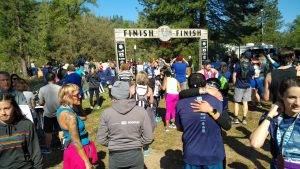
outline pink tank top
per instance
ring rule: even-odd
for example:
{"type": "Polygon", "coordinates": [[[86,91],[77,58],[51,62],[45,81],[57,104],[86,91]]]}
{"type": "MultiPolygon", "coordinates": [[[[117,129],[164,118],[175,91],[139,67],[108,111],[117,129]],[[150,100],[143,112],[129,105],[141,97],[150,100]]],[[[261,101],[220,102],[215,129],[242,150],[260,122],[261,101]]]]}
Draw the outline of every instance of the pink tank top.
{"type": "Polygon", "coordinates": [[[204,77],[207,79],[212,78],[216,77],[215,76],[214,72],[210,70],[211,71],[206,71],[204,68],[204,77]]]}

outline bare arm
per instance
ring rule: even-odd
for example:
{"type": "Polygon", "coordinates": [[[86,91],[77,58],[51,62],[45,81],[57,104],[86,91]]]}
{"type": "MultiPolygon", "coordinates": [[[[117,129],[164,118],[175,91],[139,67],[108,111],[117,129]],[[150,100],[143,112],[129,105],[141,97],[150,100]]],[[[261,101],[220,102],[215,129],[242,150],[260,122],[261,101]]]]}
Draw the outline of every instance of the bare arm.
{"type": "Polygon", "coordinates": [[[215,69],[214,68],[212,69],[215,75],[215,78],[218,78],[219,76],[219,72],[215,69]]]}
{"type": "MultiPolygon", "coordinates": [[[[32,108],[35,108],[36,104],[34,100],[32,98],[31,100],[31,104],[32,108]]],[[[30,104],[29,102],[28,104],[30,104]]]]}
{"type": "Polygon", "coordinates": [[[268,73],[265,79],[264,95],[263,98],[266,102],[267,101],[269,100],[270,93],[269,89],[271,82],[271,73],[268,73]]]}
{"type": "Polygon", "coordinates": [[[84,150],[83,146],[80,140],[80,136],[79,136],[77,120],[76,116],[68,111],[63,111],[59,119],[61,124],[62,124],[62,128],[63,128],[69,131],[70,135],[71,142],[75,147],[77,152],[83,161],[84,161],[86,168],[92,168],[92,165],[84,150]]]}
{"type": "Polygon", "coordinates": [[[130,98],[132,98],[134,96],[135,92],[135,85],[132,85],[130,88],[130,98]]]}
{"type": "MultiPolygon", "coordinates": [[[[264,119],[262,123],[260,124],[258,128],[254,130],[250,137],[250,143],[253,148],[258,148],[262,147],[266,139],[269,134],[269,132],[268,130],[271,123],[269,120],[264,119]]],[[[268,116],[272,118],[278,114],[277,109],[278,111],[279,106],[277,104],[273,104],[272,107],[269,112],[267,116],[268,116]]]]}
{"type": "Polygon", "coordinates": [[[176,59],[175,57],[170,63],[170,65],[171,67],[173,63],[174,63],[176,59]]]}
{"type": "Polygon", "coordinates": [[[179,93],[181,91],[181,87],[179,82],[177,80],[177,87],[179,93]]]}
{"type": "Polygon", "coordinates": [[[149,98],[149,104],[153,104],[154,102],[154,97],[152,89],[149,87],[148,88],[148,94],[147,94],[149,98]]]}
{"type": "Polygon", "coordinates": [[[163,83],[163,84],[161,88],[162,90],[166,90],[167,82],[167,77],[165,77],[163,83]]]}
{"type": "Polygon", "coordinates": [[[186,59],[184,57],[182,61],[188,65],[189,65],[188,61],[184,60],[186,59]]]}
{"type": "Polygon", "coordinates": [[[237,73],[235,72],[234,71],[232,76],[233,82],[234,86],[236,82],[236,77],[237,73]]]}

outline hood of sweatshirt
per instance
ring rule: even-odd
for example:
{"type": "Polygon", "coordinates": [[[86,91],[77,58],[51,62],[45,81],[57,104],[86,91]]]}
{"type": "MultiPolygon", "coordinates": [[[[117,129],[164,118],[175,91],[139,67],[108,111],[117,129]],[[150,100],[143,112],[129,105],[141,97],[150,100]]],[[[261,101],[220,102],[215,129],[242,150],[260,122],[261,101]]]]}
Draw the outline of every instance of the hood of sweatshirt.
{"type": "Polygon", "coordinates": [[[12,134],[12,130],[16,130],[16,128],[14,124],[15,123],[9,124],[5,124],[1,122],[0,123],[0,129],[1,131],[5,131],[5,134],[9,136],[12,134]]]}
{"type": "Polygon", "coordinates": [[[136,105],[136,101],[133,99],[121,99],[123,100],[119,100],[115,101],[112,105],[112,108],[116,111],[121,114],[126,114],[132,110],[136,105]]]}

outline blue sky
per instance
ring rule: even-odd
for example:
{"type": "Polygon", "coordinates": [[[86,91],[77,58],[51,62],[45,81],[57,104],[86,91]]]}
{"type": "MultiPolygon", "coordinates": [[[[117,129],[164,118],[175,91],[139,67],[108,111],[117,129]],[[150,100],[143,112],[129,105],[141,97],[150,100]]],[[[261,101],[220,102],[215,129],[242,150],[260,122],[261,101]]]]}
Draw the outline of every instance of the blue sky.
{"type": "MultiPolygon", "coordinates": [[[[123,16],[123,19],[127,20],[136,21],[137,21],[138,15],[138,11],[142,11],[142,7],[143,6],[139,5],[138,0],[97,0],[97,7],[89,5],[87,6],[91,7],[93,13],[97,15],[97,16],[101,16],[110,17],[116,15],[123,16]]],[[[300,0],[279,0],[279,9],[283,17],[284,23],[290,23],[298,16],[296,15],[300,15],[300,0]]]]}

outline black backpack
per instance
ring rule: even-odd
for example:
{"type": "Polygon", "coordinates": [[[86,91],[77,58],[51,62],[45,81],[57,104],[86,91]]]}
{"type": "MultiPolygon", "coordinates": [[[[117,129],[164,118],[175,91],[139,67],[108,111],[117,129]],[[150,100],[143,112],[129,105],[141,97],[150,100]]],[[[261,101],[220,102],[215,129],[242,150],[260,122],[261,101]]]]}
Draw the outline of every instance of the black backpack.
{"type": "Polygon", "coordinates": [[[247,75],[250,70],[251,65],[250,61],[246,60],[245,60],[241,62],[240,63],[240,70],[241,68],[240,78],[244,80],[247,79],[247,75]]]}

